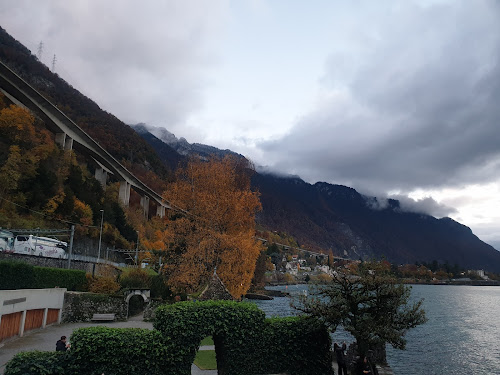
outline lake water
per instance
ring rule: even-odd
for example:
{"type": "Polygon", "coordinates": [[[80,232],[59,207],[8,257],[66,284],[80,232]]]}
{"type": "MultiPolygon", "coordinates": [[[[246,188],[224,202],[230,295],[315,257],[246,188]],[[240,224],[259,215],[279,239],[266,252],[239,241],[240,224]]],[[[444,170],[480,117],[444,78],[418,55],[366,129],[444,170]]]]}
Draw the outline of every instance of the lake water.
{"type": "MultiPolygon", "coordinates": [[[[407,349],[403,351],[394,349],[388,345],[387,350],[387,358],[396,375],[408,374],[413,375],[439,375],[443,374],[464,375],[485,375],[500,374],[500,287],[475,286],[413,285],[412,290],[412,299],[424,299],[424,308],[429,322],[407,332],[407,349]]],[[[269,316],[289,316],[298,313],[289,305],[290,298],[280,297],[270,301],[253,301],[269,316]]],[[[269,288],[289,292],[293,295],[303,293],[308,289],[304,284],[269,288]]],[[[335,341],[353,341],[346,332],[340,329],[332,335],[335,341]]]]}

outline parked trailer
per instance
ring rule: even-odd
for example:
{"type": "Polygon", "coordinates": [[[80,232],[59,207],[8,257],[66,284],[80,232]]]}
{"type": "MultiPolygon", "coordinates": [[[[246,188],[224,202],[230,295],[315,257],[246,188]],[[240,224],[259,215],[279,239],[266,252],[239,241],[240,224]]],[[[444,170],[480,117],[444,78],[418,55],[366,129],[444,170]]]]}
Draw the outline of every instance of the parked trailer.
{"type": "Polygon", "coordinates": [[[6,230],[0,229],[0,252],[14,252],[14,236],[12,232],[6,230]]]}
{"type": "Polygon", "coordinates": [[[14,245],[14,253],[33,255],[56,258],[61,258],[65,257],[67,248],[67,243],[53,238],[28,235],[19,235],[15,238],[14,245]]]}

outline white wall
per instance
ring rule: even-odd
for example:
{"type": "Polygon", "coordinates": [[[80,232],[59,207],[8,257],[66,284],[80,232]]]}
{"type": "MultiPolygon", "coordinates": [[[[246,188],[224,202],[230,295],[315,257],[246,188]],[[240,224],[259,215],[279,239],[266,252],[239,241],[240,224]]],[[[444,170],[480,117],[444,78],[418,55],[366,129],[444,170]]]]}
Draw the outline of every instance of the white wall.
{"type": "Polygon", "coordinates": [[[8,290],[4,290],[0,291],[0,316],[3,315],[21,311],[46,308],[61,309],[63,308],[64,294],[67,288],[52,288],[50,289],[30,289],[8,290]]]}
{"type": "Polygon", "coordinates": [[[58,324],[61,320],[61,316],[66,288],[53,288],[51,289],[32,289],[4,290],[0,291],[0,324],[3,315],[20,312],[23,312],[19,332],[19,336],[23,336],[24,332],[24,321],[26,317],[26,311],[40,309],[45,309],[42,327],[46,327],[47,315],[48,309],[58,309],[59,311],[58,324]]]}

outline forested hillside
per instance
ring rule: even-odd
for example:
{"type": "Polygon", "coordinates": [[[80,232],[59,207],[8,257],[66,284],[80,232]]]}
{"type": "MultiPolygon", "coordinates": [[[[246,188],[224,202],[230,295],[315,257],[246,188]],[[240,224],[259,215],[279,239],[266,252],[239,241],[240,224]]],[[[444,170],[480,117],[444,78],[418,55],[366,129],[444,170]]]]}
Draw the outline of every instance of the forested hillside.
{"type": "MultiPolygon", "coordinates": [[[[0,207],[0,227],[15,228],[43,228],[66,227],[71,223],[77,223],[76,234],[82,241],[85,236],[97,237],[100,221],[100,210],[104,209],[104,221],[103,240],[107,245],[124,248],[132,247],[137,240],[137,233],[130,223],[131,218],[117,202],[118,186],[112,183],[104,190],[93,176],[95,166],[80,155],[64,153],[54,142],[54,135],[46,129],[46,124],[25,110],[14,105],[3,94],[0,99],[0,207]]],[[[153,189],[161,193],[172,173],[149,145],[128,126],[111,114],[101,110],[97,104],[79,92],[40,62],[30,51],[0,28],[0,60],[7,65],[68,116],[133,173],[153,189]]],[[[132,196],[132,200],[138,200],[137,196],[132,196]]]]}
{"type": "Polygon", "coordinates": [[[135,240],[136,234],[125,218],[125,213],[116,200],[117,186],[111,187],[105,191],[88,170],[85,163],[78,160],[75,154],[63,151],[54,142],[54,136],[47,130],[42,122],[34,117],[26,110],[9,103],[5,96],[0,95],[0,226],[10,228],[64,228],[70,223],[76,223],[76,236],[97,236],[96,224],[100,221],[100,209],[104,209],[106,216],[106,225],[103,237],[108,244],[120,247],[128,246],[128,241],[135,240]]]}
{"type": "MultiPolygon", "coordinates": [[[[82,94],[57,75],[53,73],[43,64],[25,47],[9,35],[4,29],[0,28],[0,60],[7,65],[55,105],[99,143],[118,160],[122,162],[134,172],[142,170],[151,172],[163,178],[170,175],[168,169],[153,150],[136,132],[113,115],[99,108],[97,104],[82,94]]],[[[143,172],[146,184],[153,187],[154,183],[149,182],[147,173],[143,172]]]]}

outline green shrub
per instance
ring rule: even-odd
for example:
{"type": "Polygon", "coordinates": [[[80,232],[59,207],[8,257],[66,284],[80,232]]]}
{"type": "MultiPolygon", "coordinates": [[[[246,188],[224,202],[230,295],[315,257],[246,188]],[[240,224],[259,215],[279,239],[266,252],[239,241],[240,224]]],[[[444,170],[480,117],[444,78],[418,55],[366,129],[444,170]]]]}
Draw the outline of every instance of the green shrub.
{"type": "Polygon", "coordinates": [[[151,286],[151,282],[152,276],[145,271],[141,269],[137,268],[138,269],[132,269],[128,272],[122,274],[119,281],[122,288],[135,289],[149,289],[151,286]]]}
{"type": "Polygon", "coordinates": [[[166,282],[165,278],[161,275],[156,275],[151,278],[151,298],[160,298],[164,300],[164,301],[171,300],[173,299],[173,295],[171,290],[170,289],[166,284],[166,282]]]}
{"type": "Polygon", "coordinates": [[[33,270],[33,266],[22,262],[14,261],[0,261],[0,290],[22,289],[26,289],[33,288],[35,284],[33,270]]]}
{"type": "Polygon", "coordinates": [[[17,354],[6,364],[5,375],[62,375],[71,373],[68,368],[68,361],[69,353],[65,352],[47,352],[34,351],[30,352],[22,352],[17,354]]]}
{"type": "Polygon", "coordinates": [[[87,282],[85,272],[80,270],[70,270],[57,268],[39,267],[30,265],[26,263],[14,261],[0,261],[0,289],[5,290],[16,289],[52,288],[57,287],[80,291],[84,289],[87,282]]]}
{"type": "Polygon", "coordinates": [[[33,268],[36,288],[51,288],[55,287],[66,288],[71,291],[83,291],[87,283],[85,271],[80,270],[62,269],[58,268],[36,267],[33,268]]]}
{"type": "Polygon", "coordinates": [[[247,360],[258,363],[260,367],[255,369],[257,373],[281,373],[285,372],[289,374],[328,374],[331,369],[332,358],[330,353],[331,339],[329,334],[324,325],[317,320],[306,317],[288,317],[286,318],[274,318],[266,320],[266,327],[263,331],[262,344],[254,353],[255,358],[247,360]]]}
{"type": "Polygon", "coordinates": [[[78,374],[103,374],[109,375],[126,374],[182,374],[176,371],[176,365],[179,359],[176,355],[179,349],[173,347],[160,331],[134,328],[124,328],[91,327],[75,330],[71,337],[71,348],[70,352],[73,363],[78,364],[78,374]]]}

